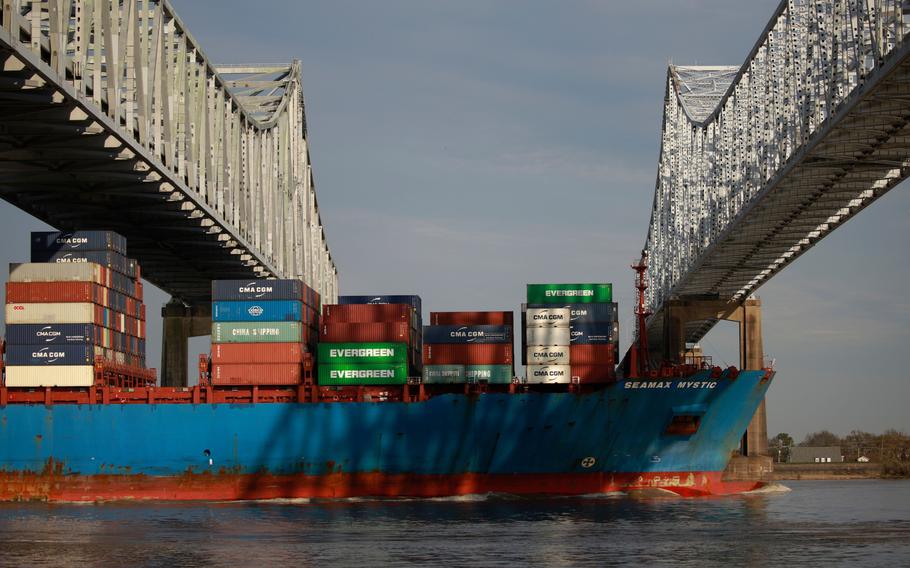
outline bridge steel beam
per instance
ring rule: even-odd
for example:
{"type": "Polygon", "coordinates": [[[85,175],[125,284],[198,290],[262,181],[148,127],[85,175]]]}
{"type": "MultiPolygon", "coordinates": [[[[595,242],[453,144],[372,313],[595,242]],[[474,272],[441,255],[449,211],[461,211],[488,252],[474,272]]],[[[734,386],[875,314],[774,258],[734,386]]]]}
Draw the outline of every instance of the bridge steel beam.
{"type": "MultiPolygon", "coordinates": [[[[667,77],[660,160],[650,225],[645,247],[649,261],[649,338],[665,336],[665,306],[675,298],[703,297],[737,304],[830,233],[910,176],[910,25],[902,0],[796,2],[783,0],[741,67],[670,66],[667,77]]],[[[684,332],[688,341],[697,342],[717,320],[690,321],[684,332]]]]}
{"type": "Polygon", "coordinates": [[[309,151],[299,62],[278,66],[214,67],[167,0],[4,0],[0,8],[0,197],[58,229],[113,229],[128,237],[130,255],[140,261],[144,277],[185,304],[198,305],[210,301],[210,280],[227,278],[282,277],[303,279],[329,302],[337,298],[337,270],[328,248],[316,198],[309,151]]]}

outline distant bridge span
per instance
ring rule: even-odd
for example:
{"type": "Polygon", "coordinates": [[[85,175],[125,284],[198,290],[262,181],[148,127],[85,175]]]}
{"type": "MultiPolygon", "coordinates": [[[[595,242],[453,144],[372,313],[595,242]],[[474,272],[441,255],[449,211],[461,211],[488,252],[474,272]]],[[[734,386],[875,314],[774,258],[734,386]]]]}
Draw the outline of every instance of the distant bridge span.
{"type": "MultiPolygon", "coordinates": [[[[675,300],[712,300],[733,305],[740,304],[759,287],[827,235],[904,180],[910,172],[910,54],[908,4],[901,0],[783,0],[742,67],[669,66],[657,182],[645,251],[649,256],[648,333],[653,353],[668,353],[669,335],[668,307],[675,300]]],[[[696,343],[718,322],[709,317],[685,322],[685,340],[696,343]]]]}
{"type": "Polygon", "coordinates": [[[167,0],[3,0],[0,36],[0,197],[59,229],[111,228],[127,236],[130,255],[138,259],[146,278],[184,303],[202,305],[210,300],[210,280],[221,278],[291,277],[304,279],[330,302],[337,297],[337,271],[329,251],[317,204],[310,161],[299,63],[276,66],[213,66],[167,0]]]}

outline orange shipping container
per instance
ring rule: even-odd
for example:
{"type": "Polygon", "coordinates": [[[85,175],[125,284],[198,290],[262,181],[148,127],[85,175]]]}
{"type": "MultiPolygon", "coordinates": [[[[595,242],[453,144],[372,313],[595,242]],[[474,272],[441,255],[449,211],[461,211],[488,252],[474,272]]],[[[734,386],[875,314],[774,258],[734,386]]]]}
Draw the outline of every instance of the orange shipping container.
{"type": "Polygon", "coordinates": [[[411,323],[414,316],[414,310],[410,305],[404,304],[346,304],[342,305],[323,305],[323,323],[383,323],[400,322],[411,323]]]}
{"type": "Polygon", "coordinates": [[[320,341],[329,343],[350,342],[385,342],[410,343],[410,325],[401,321],[397,323],[323,323],[320,327],[320,341]]]}
{"type": "Polygon", "coordinates": [[[423,364],[428,365],[496,365],[511,364],[513,359],[513,344],[424,344],[423,349],[423,364]]]}
{"type": "Polygon", "coordinates": [[[212,358],[213,364],[261,364],[284,363],[299,363],[304,360],[305,348],[302,343],[219,343],[212,345],[212,358]]]}
{"type": "Polygon", "coordinates": [[[615,344],[574,344],[570,346],[570,356],[569,360],[572,365],[616,365],[615,344]]]}
{"type": "Polygon", "coordinates": [[[298,363],[279,363],[277,364],[212,364],[211,380],[213,385],[295,385],[301,383],[302,373],[302,365],[298,363]]]}
{"type": "Polygon", "coordinates": [[[431,325],[513,325],[513,311],[462,311],[460,312],[430,312],[430,319],[431,325]]]}

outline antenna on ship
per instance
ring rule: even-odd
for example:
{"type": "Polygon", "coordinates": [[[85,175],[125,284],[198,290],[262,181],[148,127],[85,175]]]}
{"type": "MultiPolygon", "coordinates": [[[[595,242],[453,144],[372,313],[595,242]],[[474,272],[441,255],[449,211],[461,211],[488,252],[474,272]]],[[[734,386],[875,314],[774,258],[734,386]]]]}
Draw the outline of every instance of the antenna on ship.
{"type": "Polygon", "coordinates": [[[635,309],[636,319],[636,343],[631,349],[630,378],[639,378],[649,373],[649,355],[646,318],[652,314],[646,304],[645,292],[648,287],[645,276],[648,267],[646,250],[642,250],[641,257],[638,262],[630,266],[636,273],[637,304],[635,309]]]}

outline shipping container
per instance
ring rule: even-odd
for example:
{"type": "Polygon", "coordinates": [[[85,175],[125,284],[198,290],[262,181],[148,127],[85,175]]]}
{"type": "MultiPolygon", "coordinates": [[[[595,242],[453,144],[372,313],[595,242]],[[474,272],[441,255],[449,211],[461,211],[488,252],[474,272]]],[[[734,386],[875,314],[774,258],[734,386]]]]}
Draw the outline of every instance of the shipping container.
{"type": "Polygon", "coordinates": [[[435,325],[513,325],[513,311],[458,311],[456,312],[430,312],[430,324],[435,325]]]}
{"type": "Polygon", "coordinates": [[[373,342],[364,343],[322,343],[318,344],[317,360],[318,364],[353,364],[357,365],[379,363],[408,363],[409,349],[407,343],[373,342]]]}
{"type": "Polygon", "coordinates": [[[71,281],[87,281],[109,286],[110,282],[106,275],[106,270],[100,265],[93,263],[65,264],[30,263],[10,263],[9,268],[9,282],[48,282],[71,281]]]}
{"type": "Polygon", "coordinates": [[[511,384],[514,374],[512,365],[465,365],[464,370],[465,380],[469,383],[507,384],[511,384]]]}
{"type": "Polygon", "coordinates": [[[289,300],[270,300],[266,301],[212,301],[212,320],[223,322],[252,322],[301,321],[303,317],[303,305],[301,301],[289,300]]]}
{"type": "Polygon", "coordinates": [[[526,312],[525,317],[526,325],[533,326],[568,327],[570,323],[570,310],[566,308],[529,308],[526,312]]]}
{"type": "Polygon", "coordinates": [[[127,255],[127,243],[125,237],[113,231],[72,231],[68,232],[31,232],[31,247],[32,255],[72,251],[112,251],[123,255],[127,255]]]}
{"type": "Polygon", "coordinates": [[[6,303],[87,302],[91,302],[101,305],[108,306],[106,288],[91,282],[63,281],[59,282],[8,282],[6,286],[6,303]]]}
{"type": "Polygon", "coordinates": [[[527,371],[526,382],[530,384],[566,384],[571,383],[571,368],[567,365],[527,365],[527,371]]]}
{"type": "Polygon", "coordinates": [[[447,365],[451,364],[476,365],[508,365],[512,363],[513,353],[513,348],[511,344],[425,344],[423,348],[423,365],[447,365]]]}
{"type": "Polygon", "coordinates": [[[418,315],[418,319],[422,321],[422,302],[420,296],[416,295],[346,295],[338,297],[337,305],[356,304],[407,304],[413,307],[418,315]]]}
{"type": "Polygon", "coordinates": [[[108,310],[94,304],[87,303],[23,303],[7,304],[5,309],[6,317],[7,324],[27,324],[90,323],[105,324],[105,319],[109,317],[108,310]]]}
{"type": "Polygon", "coordinates": [[[90,387],[94,385],[95,380],[94,365],[73,365],[69,366],[5,366],[5,386],[10,387],[90,387]]]}
{"type": "Polygon", "coordinates": [[[302,383],[302,365],[298,363],[273,363],[271,364],[213,364],[211,374],[212,385],[294,385],[302,383]]]}
{"type": "Polygon", "coordinates": [[[615,345],[611,343],[609,344],[572,344],[570,348],[571,365],[616,365],[616,356],[615,345]]]}
{"type": "Polygon", "coordinates": [[[212,343],[283,343],[302,342],[302,324],[298,322],[262,322],[248,323],[226,322],[213,322],[212,327],[211,339],[212,343]]]}
{"type": "Polygon", "coordinates": [[[342,323],[323,323],[320,327],[320,342],[333,343],[376,342],[401,342],[410,344],[412,336],[409,324],[402,322],[395,323],[364,323],[360,324],[342,323]]]}
{"type": "Polygon", "coordinates": [[[70,324],[7,324],[6,329],[5,340],[8,345],[46,345],[69,344],[95,344],[109,347],[112,345],[102,343],[106,335],[109,341],[111,332],[100,326],[86,323],[72,323],[70,324]]]}
{"type": "Polygon", "coordinates": [[[114,352],[103,347],[87,344],[61,344],[59,345],[8,345],[5,356],[6,364],[11,365],[88,365],[93,364],[96,354],[112,360],[114,352]]]}
{"type": "Polygon", "coordinates": [[[328,386],[353,385],[391,385],[406,384],[408,377],[408,366],[404,364],[381,364],[380,363],[365,365],[339,364],[318,364],[317,380],[319,385],[328,386]]]}
{"type": "Polygon", "coordinates": [[[293,300],[301,301],[313,308],[319,309],[319,295],[300,280],[294,279],[247,279],[243,280],[213,280],[212,285],[212,301],[236,301],[293,300]]]}
{"type": "Polygon", "coordinates": [[[527,348],[525,359],[528,365],[568,365],[571,361],[570,347],[563,345],[556,345],[542,346],[532,345],[527,348]]]}
{"type": "Polygon", "coordinates": [[[512,333],[512,327],[507,325],[474,325],[470,326],[444,325],[423,326],[423,340],[425,344],[456,343],[507,343],[512,344],[513,340],[512,333]]]}
{"type": "Polygon", "coordinates": [[[212,364],[263,364],[286,363],[300,363],[304,361],[306,353],[303,343],[214,343],[211,349],[212,364]]]}
{"type": "Polygon", "coordinates": [[[573,365],[571,367],[571,373],[573,382],[584,384],[602,383],[614,381],[616,378],[614,365],[573,365]]]}
{"type": "Polygon", "coordinates": [[[544,308],[565,308],[570,310],[570,320],[574,323],[612,322],[618,320],[618,308],[616,303],[590,303],[588,304],[564,304],[560,305],[550,304],[523,304],[523,309],[544,308]]]}
{"type": "Polygon", "coordinates": [[[136,261],[116,252],[108,251],[78,251],[40,252],[32,253],[31,262],[62,264],[76,264],[95,263],[126,276],[130,278],[137,278],[137,265],[136,261]]]}
{"type": "Polygon", "coordinates": [[[424,384],[461,384],[466,382],[465,369],[465,365],[424,365],[422,375],[424,384]]]}
{"type": "Polygon", "coordinates": [[[381,323],[404,322],[415,328],[417,320],[415,308],[408,304],[330,304],[323,306],[322,311],[323,323],[381,323]]]}
{"type": "Polygon", "coordinates": [[[527,284],[527,304],[567,304],[590,303],[612,303],[612,283],[590,283],[584,284],[578,283],[576,284],[527,284]]]}
{"type": "Polygon", "coordinates": [[[548,345],[569,345],[571,336],[569,327],[540,327],[530,326],[526,328],[525,333],[527,346],[548,345]]]}
{"type": "Polygon", "coordinates": [[[572,324],[571,329],[571,344],[606,344],[615,342],[618,338],[618,322],[600,322],[602,323],[580,324],[572,324]]]}

